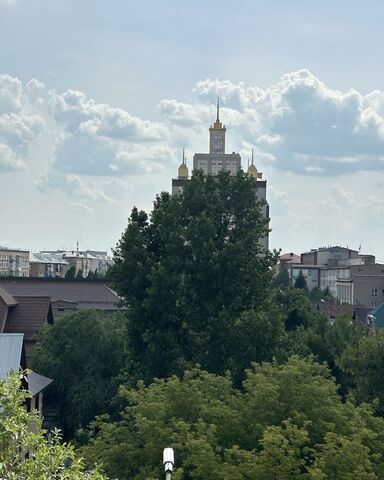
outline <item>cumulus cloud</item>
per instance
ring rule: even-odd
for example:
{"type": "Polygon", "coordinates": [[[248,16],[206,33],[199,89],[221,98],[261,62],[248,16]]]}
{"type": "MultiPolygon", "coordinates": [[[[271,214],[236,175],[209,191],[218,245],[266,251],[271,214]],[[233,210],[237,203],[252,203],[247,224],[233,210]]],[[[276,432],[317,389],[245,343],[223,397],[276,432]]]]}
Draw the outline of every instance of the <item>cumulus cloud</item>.
{"type": "MultiPolygon", "coordinates": [[[[45,127],[45,122],[42,116],[34,108],[29,99],[28,92],[24,91],[22,82],[16,78],[6,75],[0,75],[0,172],[3,173],[27,169],[27,158],[31,148],[35,145],[39,138],[45,127]]],[[[41,88],[45,88],[41,83],[41,88]]]]}
{"type": "Polygon", "coordinates": [[[264,90],[257,87],[246,87],[242,82],[235,84],[229,81],[212,80],[208,79],[197,83],[194,90],[199,101],[194,105],[183,104],[175,101],[163,101],[160,105],[160,109],[167,120],[187,125],[189,120],[192,124],[203,118],[207,104],[214,105],[216,97],[220,96],[223,107],[221,117],[229,129],[234,128],[238,139],[240,149],[254,145],[260,158],[273,160],[271,164],[275,168],[306,175],[335,175],[366,170],[380,170],[383,166],[384,128],[384,92],[377,91],[365,96],[354,90],[343,92],[332,90],[307,70],[305,69],[283,75],[277,83],[264,90]]]}
{"type": "MultiPolygon", "coordinates": [[[[184,103],[176,99],[164,99],[157,105],[163,119],[155,123],[132,115],[123,109],[95,101],[83,92],[72,90],[61,93],[48,89],[35,78],[24,85],[19,79],[6,75],[0,75],[0,173],[28,169],[30,151],[45,134],[53,141],[53,156],[45,159],[48,168],[47,177],[60,174],[65,184],[67,175],[81,176],[118,177],[168,171],[175,166],[177,152],[183,144],[193,152],[207,145],[208,127],[214,121],[217,95],[221,97],[221,118],[228,128],[228,149],[239,151],[246,157],[251,148],[255,148],[256,158],[262,168],[269,167],[308,176],[326,176],[382,169],[384,162],[384,92],[377,90],[365,96],[354,90],[343,92],[331,89],[306,69],[283,75],[275,84],[266,89],[228,81],[206,79],[198,82],[194,89],[196,102],[184,103]]],[[[57,177],[54,183],[58,188],[57,177]]]]}
{"type": "Polygon", "coordinates": [[[58,189],[64,191],[73,197],[96,201],[111,201],[111,198],[106,195],[103,190],[99,188],[92,182],[86,181],[78,176],[70,174],[65,175],[57,174],[51,172],[41,176],[36,183],[37,188],[43,193],[47,193],[53,190],[58,189]]]}

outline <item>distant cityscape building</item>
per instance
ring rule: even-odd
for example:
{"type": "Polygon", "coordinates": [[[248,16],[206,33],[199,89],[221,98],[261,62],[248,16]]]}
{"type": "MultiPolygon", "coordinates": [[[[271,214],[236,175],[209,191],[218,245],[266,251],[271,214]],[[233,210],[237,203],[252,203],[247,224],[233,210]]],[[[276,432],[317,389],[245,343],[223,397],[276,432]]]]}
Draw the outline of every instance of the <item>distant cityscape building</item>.
{"type": "MultiPolygon", "coordinates": [[[[220,107],[218,98],[217,103],[217,109],[216,120],[209,129],[209,153],[195,153],[193,159],[193,170],[202,170],[205,175],[216,175],[221,171],[225,171],[229,172],[231,176],[235,176],[241,168],[241,158],[239,154],[234,152],[230,154],[225,153],[226,139],[226,127],[220,122],[220,107]]],[[[265,218],[269,219],[269,206],[266,199],[267,195],[267,181],[262,179],[262,173],[257,171],[254,161],[254,153],[252,148],[252,159],[247,172],[248,174],[256,179],[256,199],[265,201],[262,207],[262,212],[265,218]]],[[[189,172],[186,163],[184,148],[183,151],[182,162],[178,170],[178,177],[172,179],[172,195],[182,191],[189,177],[189,172]]],[[[261,244],[264,249],[268,251],[269,241],[269,236],[268,234],[262,239],[261,244]]]]}
{"type": "Polygon", "coordinates": [[[29,258],[30,254],[29,250],[25,250],[21,249],[4,247],[0,246],[0,276],[25,277],[29,276],[30,267],[29,258]]]}
{"type": "Polygon", "coordinates": [[[70,251],[60,250],[52,251],[33,252],[31,259],[31,276],[40,277],[59,277],[64,278],[66,273],[71,267],[75,267],[75,276],[80,272],[84,278],[88,276],[90,272],[105,275],[109,267],[113,264],[112,260],[105,251],[88,250],[84,251],[74,250],[70,251]]]}
{"type": "Polygon", "coordinates": [[[306,280],[308,289],[319,288],[323,290],[328,289],[331,294],[342,303],[370,308],[374,308],[384,302],[384,264],[375,263],[375,257],[371,255],[362,255],[358,251],[339,246],[316,248],[301,254],[299,262],[285,261],[289,254],[282,255],[283,259],[279,263],[280,270],[287,269],[293,286],[297,277],[302,273],[306,280]]]}
{"type": "Polygon", "coordinates": [[[69,262],[63,259],[60,254],[56,254],[45,252],[35,252],[30,254],[30,277],[49,278],[64,278],[66,273],[69,268],[69,262]]]}

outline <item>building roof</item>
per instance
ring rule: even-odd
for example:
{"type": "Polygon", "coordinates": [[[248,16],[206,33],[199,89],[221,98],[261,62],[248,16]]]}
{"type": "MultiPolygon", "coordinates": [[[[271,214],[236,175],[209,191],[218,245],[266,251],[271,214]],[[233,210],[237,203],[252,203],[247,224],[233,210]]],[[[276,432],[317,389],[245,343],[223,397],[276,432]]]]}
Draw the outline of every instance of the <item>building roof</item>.
{"type": "Polygon", "coordinates": [[[371,309],[372,308],[367,307],[357,306],[354,309],[354,318],[365,324],[367,319],[367,315],[370,313],[371,309]]]}
{"type": "Polygon", "coordinates": [[[22,333],[0,333],[0,380],[4,380],[11,371],[18,372],[20,369],[22,360],[23,338],[24,337],[22,333]]]}
{"type": "Polygon", "coordinates": [[[378,328],[384,328],[384,303],[383,303],[378,306],[370,311],[369,314],[374,316],[375,318],[375,327],[378,328]]]}
{"type": "Polygon", "coordinates": [[[35,252],[30,254],[30,263],[36,263],[53,264],[64,265],[68,265],[68,262],[66,261],[61,257],[60,256],[48,253],[35,252]]]}
{"type": "Polygon", "coordinates": [[[36,373],[32,371],[28,371],[27,377],[28,385],[28,389],[34,397],[36,395],[43,390],[50,384],[54,381],[53,380],[49,378],[42,375],[36,373]]]}
{"type": "Polygon", "coordinates": [[[4,330],[5,333],[23,333],[26,340],[30,340],[35,336],[42,326],[48,323],[52,323],[52,312],[51,308],[50,297],[44,296],[19,296],[15,296],[18,302],[17,306],[9,311],[5,325],[4,330]]]}
{"type": "Polygon", "coordinates": [[[18,302],[17,301],[8,291],[2,288],[0,288],[0,298],[7,307],[17,305],[18,302]]]}
{"type": "Polygon", "coordinates": [[[0,282],[0,288],[4,288],[14,296],[41,296],[50,297],[52,302],[61,300],[71,302],[76,302],[81,308],[98,308],[102,309],[101,306],[107,305],[116,307],[119,302],[119,298],[115,292],[109,288],[107,284],[100,282],[50,280],[46,281],[34,280],[21,280],[11,279],[13,280],[0,282]]]}
{"type": "Polygon", "coordinates": [[[289,262],[296,263],[300,263],[301,261],[301,256],[291,252],[292,253],[286,253],[279,256],[279,260],[287,263],[289,262]]]}

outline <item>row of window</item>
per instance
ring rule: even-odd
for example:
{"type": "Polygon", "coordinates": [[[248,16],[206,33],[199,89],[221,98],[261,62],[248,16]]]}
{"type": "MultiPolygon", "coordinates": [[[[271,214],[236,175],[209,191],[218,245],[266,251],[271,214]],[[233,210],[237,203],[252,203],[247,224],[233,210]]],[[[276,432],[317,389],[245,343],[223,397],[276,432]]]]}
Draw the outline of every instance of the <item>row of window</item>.
{"type": "MultiPolygon", "coordinates": [[[[376,288],[372,288],[371,291],[371,296],[375,297],[378,296],[378,289],[376,288]]],[[[383,288],[381,294],[384,295],[384,290],[383,288]]]]}

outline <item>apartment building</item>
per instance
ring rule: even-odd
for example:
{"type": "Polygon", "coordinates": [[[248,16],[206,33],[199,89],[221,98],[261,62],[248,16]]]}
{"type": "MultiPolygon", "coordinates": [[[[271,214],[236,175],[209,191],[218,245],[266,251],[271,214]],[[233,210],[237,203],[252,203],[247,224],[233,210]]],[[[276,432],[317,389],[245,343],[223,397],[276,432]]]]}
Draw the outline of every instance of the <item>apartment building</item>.
{"type": "Polygon", "coordinates": [[[4,247],[0,246],[0,276],[7,277],[9,276],[14,277],[29,277],[30,265],[29,260],[30,254],[29,250],[25,250],[21,249],[4,247]]]}
{"type": "Polygon", "coordinates": [[[318,287],[322,290],[329,289],[330,293],[342,303],[354,305],[359,305],[374,308],[384,301],[384,265],[375,263],[375,257],[371,255],[362,255],[358,251],[339,246],[317,248],[301,254],[301,263],[290,264],[290,276],[292,280],[292,285],[301,271],[307,281],[308,289],[318,287]]]}

